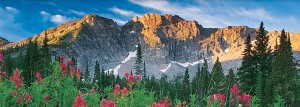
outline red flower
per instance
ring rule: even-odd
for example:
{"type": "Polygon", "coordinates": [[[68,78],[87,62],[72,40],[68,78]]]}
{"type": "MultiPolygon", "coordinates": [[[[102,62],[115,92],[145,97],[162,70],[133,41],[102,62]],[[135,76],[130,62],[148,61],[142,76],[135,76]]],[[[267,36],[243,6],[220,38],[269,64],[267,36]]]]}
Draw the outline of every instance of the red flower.
{"type": "Polygon", "coordinates": [[[237,97],[240,102],[246,103],[251,99],[251,95],[244,93],[243,92],[242,96],[239,96],[237,97]]]}
{"type": "Polygon", "coordinates": [[[103,99],[101,102],[101,103],[100,107],[115,107],[115,102],[106,100],[107,99],[103,99]]]}
{"type": "Polygon", "coordinates": [[[75,68],[73,67],[71,67],[70,72],[69,72],[72,77],[75,73],[75,68]]]}
{"type": "Polygon", "coordinates": [[[141,75],[139,73],[137,76],[137,80],[140,80],[141,79],[141,75]]]}
{"type": "Polygon", "coordinates": [[[78,68],[75,76],[78,78],[80,78],[81,74],[80,68],[78,68]]]}
{"type": "Polygon", "coordinates": [[[31,96],[27,93],[25,91],[24,95],[26,100],[31,100],[31,96]]]}
{"type": "Polygon", "coordinates": [[[132,84],[136,81],[134,81],[134,76],[133,75],[129,75],[128,79],[130,84],[132,84]]]}
{"type": "Polygon", "coordinates": [[[60,71],[66,71],[67,69],[66,65],[64,63],[60,63],[60,71]]]}
{"type": "Polygon", "coordinates": [[[21,103],[22,101],[22,97],[18,97],[17,102],[17,103],[21,103]]]}
{"type": "Polygon", "coordinates": [[[17,88],[21,85],[22,81],[20,78],[20,73],[18,69],[15,70],[13,75],[9,77],[9,80],[14,83],[16,88],[17,88]]]}
{"type": "Polygon", "coordinates": [[[122,90],[122,95],[125,96],[126,96],[129,91],[128,90],[125,86],[122,90]]]}
{"type": "Polygon", "coordinates": [[[238,89],[238,85],[236,84],[234,84],[232,88],[231,87],[230,91],[234,96],[238,96],[238,95],[240,91],[238,89]]]}
{"type": "Polygon", "coordinates": [[[128,71],[125,71],[125,77],[128,78],[129,76],[129,75],[128,71]]]}
{"type": "Polygon", "coordinates": [[[114,89],[114,93],[117,97],[119,95],[120,91],[120,85],[116,84],[114,89]]]}
{"type": "Polygon", "coordinates": [[[38,80],[38,81],[42,81],[43,79],[40,73],[38,72],[36,72],[36,76],[38,80]]]}
{"type": "Polygon", "coordinates": [[[223,94],[215,94],[211,96],[210,97],[210,98],[212,102],[217,101],[219,102],[220,106],[223,106],[225,102],[225,95],[223,94]]]}
{"type": "Polygon", "coordinates": [[[44,101],[48,101],[49,99],[49,95],[48,94],[44,96],[44,101]]]}
{"type": "Polygon", "coordinates": [[[0,53],[0,60],[4,59],[3,58],[3,55],[1,51],[0,53]]]}
{"type": "Polygon", "coordinates": [[[9,92],[11,93],[9,94],[13,95],[17,95],[18,92],[15,90],[13,90],[9,92]]]}
{"type": "Polygon", "coordinates": [[[65,58],[62,54],[60,57],[60,60],[62,63],[65,58]]]}
{"type": "Polygon", "coordinates": [[[3,71],[1,74],[2,76],[6,76],[6,72],[3,71]]]}
{"type": "Polygon", "coordinates": [[[73,105],[73,107],[86,107],[87,106],[87,102],[80,96],[77,96],[73,105]]]}
{"type": "Polygon", "coordinates": [[[96,92],[94,88],[93,87],[91,91],[92,93],[93,94],[96,92]]]}
{"type": "MultiPolygon", "coordinates": [[[[161,100],[160,99],[159,103],[155,102],[152,104],[152,107],[171,107],[171,103],[170,105],[169,100],[167,96],[165,99],[165,101],[161,100]]],[[[181,104],[180,103],[180,105],[181,105],[181,104]]]]}
{"type": "Polygon", "coordinates": [[[73,61],[70,59],[67,64],[69,65],[73,65],[73,61]]]}

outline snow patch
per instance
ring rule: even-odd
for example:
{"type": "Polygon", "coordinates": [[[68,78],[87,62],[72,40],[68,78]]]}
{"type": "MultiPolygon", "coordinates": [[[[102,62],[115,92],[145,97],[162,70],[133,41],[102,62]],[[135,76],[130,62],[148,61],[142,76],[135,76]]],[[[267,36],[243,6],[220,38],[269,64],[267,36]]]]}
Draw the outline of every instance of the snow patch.
{"type": "Polygon", "coordinates": [[[257,40],[253,40],[252,39],[251,44],[255,44],[255,41],[257,40]]]}
{"type": "Polygon", "coordinates": [[[136,32],[132,30],[133,31],[128,32],[130,33],[133,34],[131,33],[136,33],[136,32]]]}
{"type": "Polygon", "coordinates": [[[135,52],[129,52],[129,55],[123,60],[125,61],[120,62],[122,63],[118,65],[113,69],[109,69],[109,71],[113,71],[114,76],[115,75],[118,75],[118,70],[120,69],[121,65],[121,64],[125,63],[131,59],[131,58],[136,57],[136,55],[137,51],[133,51],[135,52]]]}
{"type": "Polygon", "coordinates": [[[231,50],[227,48],[227,50],[226,48],[224,52],[227,53],[231,50]]]}
{"type": "Polygon", "coordinates": [[[166,72],[168,68],[169,69],[171,67],[171,63],[169,63],[167,67],[167,68],[160,70],[162,72],[166,72]]]}

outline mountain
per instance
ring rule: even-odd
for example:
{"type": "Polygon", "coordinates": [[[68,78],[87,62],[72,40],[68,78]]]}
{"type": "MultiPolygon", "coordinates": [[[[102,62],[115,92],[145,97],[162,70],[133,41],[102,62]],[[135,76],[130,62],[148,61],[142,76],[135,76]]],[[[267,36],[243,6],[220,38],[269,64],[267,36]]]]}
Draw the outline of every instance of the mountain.
{"type": "MultiPolygon", "coordinates": [[[[182,74],[187,66],[190,70],[192,75],[196,73],[196,66],[203,63],[204,56],[208,61],[211,68],[214,60],[218,55],[226,73],[229,68],[234,68],[235,70],[240,66],[241,60],[241,56],[244,46],[244,40],[249,33],[254,41],[255,37],[255,33],[257,29],[244,26],[230,26],[223,28],[206,28],[194,21],[189,21],[184,19],[177,15],[171,15],[167,14],[163,15],[153,13],[149,13],[139,17],[135,17],[122,26],[116,24],[116,22],[110,19],[92,14],[87,15],[80,19],[72,21],[62,24],[55,28],[50,28],[38,34],[18,42],[4,42],[0,47],[1,50],[6,50],[10,48],[21,47],[25,47],[29,40],[37,41],[40,46],[46,36],[49,40],[48,44],[51,46],[51,53],[53,56],[62,55],[69,57],[74,57],[78,59],[78,66],[82,68],[89,66],[89,69],[92,73],[96,61],[99,61],[103,69],[114,71],[114,74],[123,76],[125,71],[135,70],[133,68],[136,56],[136,45],[141,44],[143,56],[143,61],[145,61],[148,75],[154,75],[159,78],[162,72],[171,77],[175,74],[182,74]]],[[[295,52],[295,58],[299,59],[300,43],[296,43],[300,41],[300,33],[290,33],[292,47],[295,52]]],[[[271,31],[267,33],[270,38],[270,44],[273,48],[277,39],[280,35],[280,31],[271,31]]],[[[1,38],[0,42],[4,40],[1,38]]]]}

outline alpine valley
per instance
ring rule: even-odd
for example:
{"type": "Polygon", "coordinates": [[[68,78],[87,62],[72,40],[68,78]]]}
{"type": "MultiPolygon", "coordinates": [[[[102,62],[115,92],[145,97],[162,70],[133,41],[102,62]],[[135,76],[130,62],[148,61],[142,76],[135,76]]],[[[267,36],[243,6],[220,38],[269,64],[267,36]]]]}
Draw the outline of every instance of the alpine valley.
{"type": "MultiPolygon", "coordinates": [[[[82,18],[62,24],[55,28],[50,28],[36,35],[17,42],[9,42],[4,38],[0,38],[0,49],[10,55],[16,57],[20,51],[26,51],[27,44],[31,41],[36,41],[41,47],[46,36],[49,39],[50,51],[53,60],[60,55],[64,55],[69,58],[74,56],[77,60],[77,66],[81,68],[88,68],[93,74],[95,62],[98,61],[102,69],[112,71],[116,75],[124,76],[124,71],[130,71],[135,72],[134,68],[136,57],[136,46],[140,43],[142,51],[142,59],[146,66],[147,74],[152,75],[158,78],[163,74],[167,75],[169,79],[173,79],[173,75],[183,75],[186,68],[189,68],[190,74],[195,75],[198,64],[202,65],[206,57],[210,70],[217,57],[219,56],[225,75],[231,67],[236,72],[241,64],[242,52],[245,46],[244,42],[248,33],[251,37],[253,46],[254,44],[257,28],[250,28],[246,26],[228,26],[224,28],[206,28],[196,21],[192,21],[186,20],[177,15],[172,15],[166,14],[162,15],[154,13],[149,13],[139,17],[135,17],[123,25],[119,25],[113,20],[93,14],[86,15],[82,18]],[[14,49],[18,51],[7,51],[14,49]]],[[[294,59],[300,60],[300,33],[288,32],[291,41],[291,45],[294,53],[294,59]]],[[[271,48],[274,48],[276,42],[280,35],[282,28],[277,31],[267,31],[271,48]]]]}

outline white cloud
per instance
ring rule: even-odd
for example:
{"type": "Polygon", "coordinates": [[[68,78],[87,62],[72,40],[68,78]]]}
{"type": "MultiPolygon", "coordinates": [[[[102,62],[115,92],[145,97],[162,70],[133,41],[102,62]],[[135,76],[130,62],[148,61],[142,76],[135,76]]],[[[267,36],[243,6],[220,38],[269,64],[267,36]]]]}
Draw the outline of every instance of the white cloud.
{"type": "Polygon", "coordinates": [[[65,23],[65,22],[73,20],[75,18],[72,18],[60,15],[61,14],[52,15],[49,13],[45,11],[40,11],[40,15],[42,16],[44,22],[49,21],[58,25],[59,24],[65,23]]]}
{"type": "Polygon", "coordinates": [[[14,13],[18,13],[19,11],[19,10],[13,7],[8,6],[7,5],[6,10],[14,13]]]}
{"type": "Polygon", "coordinates": [[[141,16],[141,15],[135,12],[127,10],[125,10],[115,7],[109,9],[111,10],[111,11],[118,14],[128,17],[141,16]]]}
{"type": "Polygon", "coordinates": [[[67,12],[75,14],[79,16],[83,16],[87,14],[84,12],[74,10],[70,10],[67,12]]]}
{"type": "Polygon", "coordinates": [[[271,15],[262,8],[250,9],[248,9],[248,10],[244,8],[239,8],[241,9],[235,10],[235,12],[236,14],[242,16],[249,18],[262,20],[275,21],[276,21],[271,15]]]}
{"type": "Polygon", "coordinates": [[[56,15],[52,15],[50,19],[50,21],[56,24],[61,24],[66,22],[72,20],[72,18],[68,18],[68,17],[57,14],[56,15]]]}

